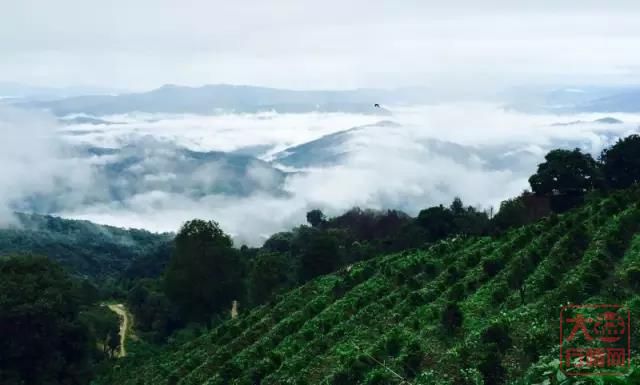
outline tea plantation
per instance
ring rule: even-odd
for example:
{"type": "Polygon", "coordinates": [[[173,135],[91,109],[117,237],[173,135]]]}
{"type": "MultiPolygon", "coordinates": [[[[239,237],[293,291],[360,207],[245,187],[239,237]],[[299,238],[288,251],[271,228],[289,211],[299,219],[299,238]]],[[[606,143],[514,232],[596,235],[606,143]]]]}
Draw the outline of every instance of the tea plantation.
{"type": "MultiPolygon", "coordinates": [[[[153,353],[132,353],[94,381],[95,385],[117,384],[121,385],[326,384],[592,384],[640,384],[640,373],[635,360],[624,376],[608,377],[568,377],[558,370],[560,309],[563,304],[612,303],[625,305],[634,316],[640,313],[640,189],[620,191],[606,195],[593,194],[583,206],[492,237],[453,237],[422,249],[413,249],[353,264],[333,274],[322,276],[284,294],[267,304],[245,312],[187,343],[167,346],[153,353]]],[[[632,356],[637,356],[640,334],[636,323],[632,323],[631,338],[632,356]]]]}

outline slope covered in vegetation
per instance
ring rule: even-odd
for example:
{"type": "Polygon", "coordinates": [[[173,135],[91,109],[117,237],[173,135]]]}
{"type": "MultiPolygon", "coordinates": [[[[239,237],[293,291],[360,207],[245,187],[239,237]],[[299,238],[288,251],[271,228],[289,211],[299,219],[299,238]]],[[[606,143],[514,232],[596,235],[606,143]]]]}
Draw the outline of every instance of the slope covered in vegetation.
{"type": "MultiPolygon", "coordinates": [[[[509,231],[501,235],[453,237],[422,249],[409,250],[356,263],[331,274],[322,276],[220,325],[209,332],[185,344],[170,346],[155,354],[132,353],[97,380],[96,384],[386,384],[402,383],[433,384],[571,383],[557,370],[559,309],[566,303],[620,303],[629,307],[634,315],[640,311],[640,190],[636,188],[607,194],[593,192],[582,206],[509,231]]],[[[625,383],[640,383],[637,370],[619,380],[625,383]]],[[[632,332],[632,347],[637,347],[640,340],[636,328],[632,332]]]]}
{"type": "Polygon", "coordinates": [[[2,333],[0,340],[0,383],[4,385],[59,384],[77,385],[87,384],[94,375],[97,368],[114,358],[120,344],[117,315],[101,304],[98,289],[86,280],[80,280],[69,275],[60,265],[45,257],[20,256],[16,257],[0,257],[0,329],[2,333]]]}
{"type": "Polygon", "coordinates": [[[17,222],[14,226],[0,229],[0,255],[39,255],[46,256],[58,262],[73,274],[88,276],[94,278],[104,278],[117,275],[128,269],[135,269],[137,264],[145,263],[145,259],[153,257],[156,270],[161,271],[169,256],[169,248],[173,237],[169,234],[156,234],[144,230],[124,229],[96,224],[86,221],[72,220],[42,215],[17,213],[16,218],[17,222]]]}

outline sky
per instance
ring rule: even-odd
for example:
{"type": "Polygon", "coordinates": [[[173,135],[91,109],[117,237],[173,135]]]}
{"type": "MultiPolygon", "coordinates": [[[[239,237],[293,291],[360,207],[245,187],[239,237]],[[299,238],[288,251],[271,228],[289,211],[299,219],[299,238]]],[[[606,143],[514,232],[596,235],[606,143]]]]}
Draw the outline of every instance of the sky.
{"type": "MultiPolygon", "coordinates": [[[[143,144],[142,150],[179,154],[179,146],[198,151],[228,151],[264,146],[272,151],[260,157],[267,161],[278,151],[357,126],[376,124],[381,117],[352,114],[224,114],[212,116],[128,114],[106,118],[124,124],[66,126],[45,112],[17,110],[0,104],[0,131],[6,139],[0,142],[0,226],[11,224],[13,205],[26,197],[61,197],[60,208],[53,214],[127,227],[139,227],[159,231],[176,230],[183,221],[197,217],[216,220],[239,241],[257,245],[272,233],[305,222],[305,212],[318,207],[335,216],[352,207],[403,209],[412,215],[433,204],[447,204],[457,195],[466,203],[485,209],[528,188],[527,180],[549,149],[579,147],[595,155],[617,138],[638,131],[640,114],[612,114],[625,123],[606,126],[591,122],[603,114],[549,115],[513,111],[494,104],[493,93],[512,86],[529,86],[640,85],[640,1],[549,0],[525,1],[484,0],[321,0],[220,1],[216,0],[56,0],[0,0],[0,81],[48,87],[92,86],[123,91],[145,91],[165,84],[198,85],[225,83],[296,89],[329,89],[426,87],[441,98],[433,105],[404,107],[389,116],[398,126],[381,125],[359,131],[339,147],[350,154],[336,166],[317,166],[287,175],[281,195],[259,190],[245,196],[210,194],[197,198],[167,189],[147,189],[118,201],[99,200],[105,183],[75,150],[85,145],[116,147],[143,144]],[[561,126],[552,123],[578,121],[583,123],[561,126]],[[447,154],[449,144],[461,154],[447,154]],[[148,136],[171,145],[146,141],[148,136]]],[[[142,176],[157,181],[168,176],[162,159],[151,158],[142,176]]],[[[209,183],[212,175],[195,173],[189,183],[209,183]]],[[[247,171],[254,180],[269,177],[258,170],[247,171]]],[[[127,180],[112,180],[117,186],[127,180]]]]}
{"type": "Polygon", "coordinates": [[[640,42],[640,1],[543,0],[523,2],[514,1],[350,0],[273,0],[269,1],[167,0],[57,0],[3,0],[0,15],[0,81],[13,81],[42,86],[90,85],[130,90],[146,90],[167,83],[193,85],[212,83],[248,84],[299,89],[420,86],[466,90],[527,83],[606,84],[635,82],[640,68],[640,51],[634,49],[640,42]]]}

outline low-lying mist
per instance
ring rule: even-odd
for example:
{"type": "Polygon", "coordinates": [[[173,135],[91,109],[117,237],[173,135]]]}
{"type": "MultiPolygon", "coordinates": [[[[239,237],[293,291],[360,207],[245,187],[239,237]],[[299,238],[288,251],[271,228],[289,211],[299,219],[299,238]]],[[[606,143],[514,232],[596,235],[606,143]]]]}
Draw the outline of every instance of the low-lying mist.
{"type": "Polygon", "coordinates": [[[0,110],[0,125],[10,140],[1,145],[0,217],[6,225],[12,210],[33,210],[125,227],[139,227],[157,231],[176,231],[182,222],[196,217],[215,220],[240,243],[258,244],[275,232],[303,223],[308,209],[319,208],[329,215],[338,214],[354,206],[382,209],[401,209],[414,216],[420,209],[437,204],[448,204],[457,195],[467,204],[485,208],[498,206],[501,200],[516,195],[529,186],[527,180],[549,149],[579,147],[595,155],[618,138],[637,131],[640,115],[626,114],[533,115],[501,109],[497,104],[461,103],[413,107],[391,108],[392,115],[387,117],[343,113],[261,114],[227,114],[211,116],[134,114],[102,117],[98,120],[77,124],[63,124],[50,117],[11,110],[0,110]],[[610,115],[620,121],[596,121],[610,115]]]}

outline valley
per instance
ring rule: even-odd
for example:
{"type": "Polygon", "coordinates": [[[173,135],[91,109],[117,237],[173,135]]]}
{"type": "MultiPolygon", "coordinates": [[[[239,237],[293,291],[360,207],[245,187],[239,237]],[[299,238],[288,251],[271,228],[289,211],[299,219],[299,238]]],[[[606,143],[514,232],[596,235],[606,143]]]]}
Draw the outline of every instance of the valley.
{"type": "Polygon", "coordinates": [[[5,0],[0,11],[0,385],[640,385],[640,52],[640,1],[309,0],[107,0],[5,0]]]}

